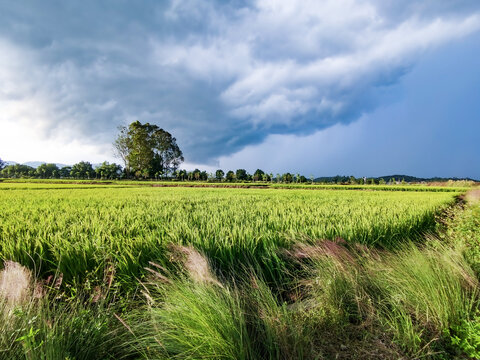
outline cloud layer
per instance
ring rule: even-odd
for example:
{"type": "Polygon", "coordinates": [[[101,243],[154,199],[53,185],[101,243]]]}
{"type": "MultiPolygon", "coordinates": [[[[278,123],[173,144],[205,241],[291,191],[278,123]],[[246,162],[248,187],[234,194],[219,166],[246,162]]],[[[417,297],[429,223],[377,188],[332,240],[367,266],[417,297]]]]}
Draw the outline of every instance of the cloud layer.
{"type": "Polygon", "coordinates": [[[34,129],[44,138],[82,139],[85,144],[108,147],[119,125],[136,119],[155,123],[173,133],[184,150],[187,160],[199,163],[211,163],[262,141],[273,135],[308,135],[329,127],[348,124],[388,101],[388,89],[413,67],[426,52],[441,45],[457,41],[480,30],[480,3],[476,1],[437,2],[363,0],[291,1],[271,0],[246,2],[230,1],[207,2],[195,0],[162,2],[107,1],[102,3],[93,0],[77,3],[60,1],[44,2],[29,1],[3,2],[0,8],[0,124],[17,123],[34,129]]]}

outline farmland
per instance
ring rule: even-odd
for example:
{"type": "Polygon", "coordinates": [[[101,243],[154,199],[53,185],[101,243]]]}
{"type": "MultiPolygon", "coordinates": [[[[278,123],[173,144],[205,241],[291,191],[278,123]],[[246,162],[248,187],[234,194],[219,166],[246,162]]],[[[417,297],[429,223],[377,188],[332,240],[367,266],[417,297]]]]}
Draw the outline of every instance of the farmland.
{"type": "Polygon", "coordinates": [[[7,301],[0,312],[4,320],[25,330],[21,334],[5,325],[0,334],[0,358],[82,358],[243,358],[351,358],[354,352],[362,358],[369,358],[365,351],[377,343],[380,358],[431,356],[435,353],[461,354],[462,346],[450,343],[449,336],[462,338],[460,334],[471,325],[477,305],[476,251],[465,253],[459,230],[479,226],[457,204],[465,188],[391,187],[292,186],[285,188],[271,186],[259,189],[233,188],[145,186],[134,182],[99,184],[0,182],[0,259],[20,264],[30,270],[36,288],[44,286],[39,299],[26,301],[21,314],[11,312],[7,301]],[[86,344],[79,346],[77,339],[64,336],[67,327],[85,333],[86,344]],[[328,338],[318,339],[324,329],[332,329],[328,338]],[[465,223],[458,230],[457,217],[465,223]]]}

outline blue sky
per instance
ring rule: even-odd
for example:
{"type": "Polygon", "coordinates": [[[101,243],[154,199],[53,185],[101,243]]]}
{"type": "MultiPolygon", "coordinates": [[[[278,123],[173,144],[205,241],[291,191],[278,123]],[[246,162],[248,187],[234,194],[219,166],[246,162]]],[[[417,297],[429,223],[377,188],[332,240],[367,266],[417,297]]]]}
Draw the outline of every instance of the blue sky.
{"type": "Polygon", "coordinates": [[[117,126],[136,120],[154,123],[173,133],[185,154],[186,167],[263,169],[273,173],[289,171],[318,176],[341,174],[369,176],[403,173],[421,176],[467,176],[480,178],[480,69],[480,2],[463,0],[451,1],[336,0],[287,2],[278,0],[252,1],[92,1],[0,1],[0,158],[22,162],[35,160],[69,163],[85,160],[96,162],[107,160],[114,161],[111,145],[117,126]]]}

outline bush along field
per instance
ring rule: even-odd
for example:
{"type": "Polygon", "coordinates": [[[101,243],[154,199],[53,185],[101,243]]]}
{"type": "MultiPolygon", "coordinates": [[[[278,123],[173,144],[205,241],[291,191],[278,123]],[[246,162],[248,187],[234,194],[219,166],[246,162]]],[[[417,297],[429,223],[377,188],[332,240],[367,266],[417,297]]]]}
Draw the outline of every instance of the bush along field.
{"type": "Polygon", "coordinates": [[[472,189],[466,197],[462,188],[449,191],[373,191],[351,190],[168,188],[161,187],[58,184],[5,184],[0,184],[0,324],[0,359],[436,359],[480,359],[479,292],[480,260],[480,206],[472,189]]]}

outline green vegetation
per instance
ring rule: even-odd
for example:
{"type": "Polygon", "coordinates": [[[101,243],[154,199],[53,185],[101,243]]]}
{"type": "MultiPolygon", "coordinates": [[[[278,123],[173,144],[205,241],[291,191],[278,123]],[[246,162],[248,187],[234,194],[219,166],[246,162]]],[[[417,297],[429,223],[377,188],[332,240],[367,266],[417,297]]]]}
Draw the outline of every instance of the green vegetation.
{"type": "Polygon", "coordinates": [[[193,246],[203,251],[224,267],[249,259],[265,259],[267,266],[275,266],[277,249],[286,247],[304,237],[315,239],[334,239],[338,237],[363,244],[388,246],[406,237],[413,238],[422,232],[436,228],[435,215],[454,200],[453,193],[410,192],[404,193],[376,191],[375,192],[286,190],[168,188],[77,188],[70,184],[64,190],[58,185],[51,189],[44,185],[31,189],[9,191],[11,184],[0,184],[0,220],[2,224],[0,235],[0,257],[32,266],[32,259],[43,272],[60,270],[67,279],[81,279],[84,275],[103,271],[106,262],[113,262],[120,279],[138,276],[148,260],[161,261],[165,256],[165,249],[170,243],[193,246]]]}
{"type": "Polygon", "coordinates": [[[350,359],[478,358],[480,351],[479,311],[480,205],[458,200],[463,188],[355,185],[349,191],[347,187],[291,184],[286,188],[273,187],[258,189],[228,188],[168,187],[162,182],[107,182],[51,183],[39,180],[35,183],[0,182],[0,258],[6,261],[0,279],[0,358],[51,359],[350,359]]]}

